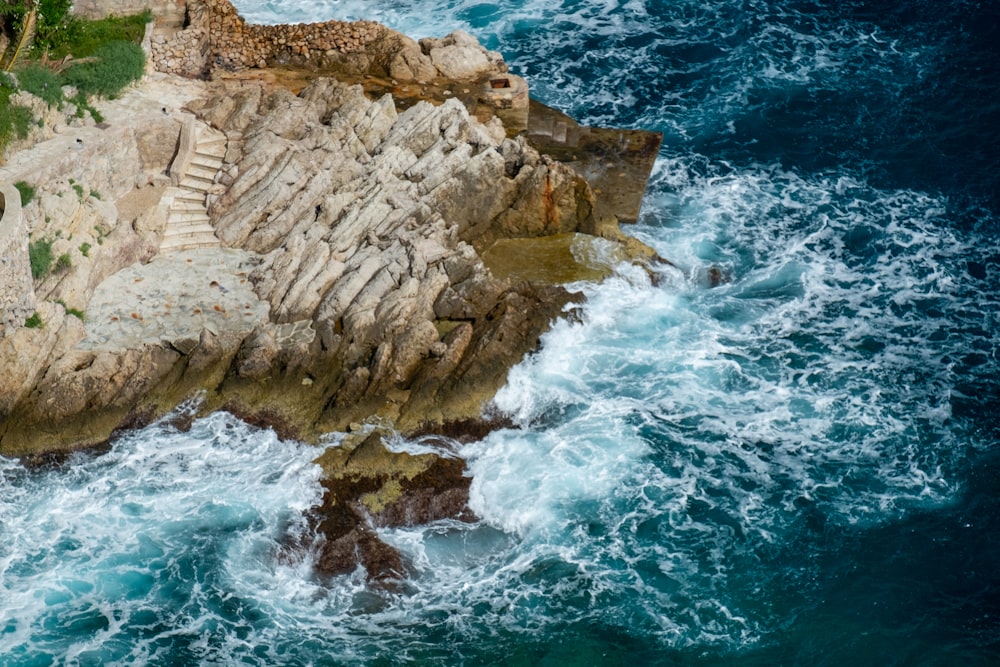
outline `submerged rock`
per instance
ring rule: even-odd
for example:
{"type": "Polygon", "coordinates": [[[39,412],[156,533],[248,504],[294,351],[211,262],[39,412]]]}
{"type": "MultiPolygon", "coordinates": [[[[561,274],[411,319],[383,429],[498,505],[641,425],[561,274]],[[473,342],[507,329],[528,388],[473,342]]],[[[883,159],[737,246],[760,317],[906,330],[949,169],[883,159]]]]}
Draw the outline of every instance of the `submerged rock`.
{"type": "Polygon", "coordinates": [[[362,566],[370,580],[383,581],[403,578],[407,574],[408,566],[399,552],[378,538],[375,528],[412,526],[447,518],[470,520],[474,518],[467,506],[471,478],[465,475],[465,461],[458,457],[393,452],[386,448],[382,432],[374,431],[366,436],[349,436],[341,446],[327,450],[318,460],[324,471],[324,496],[322,504],[315,511],[317,526],[324,538],[315,561],[318,574],[329,576],[349,573],[362,566]]]}

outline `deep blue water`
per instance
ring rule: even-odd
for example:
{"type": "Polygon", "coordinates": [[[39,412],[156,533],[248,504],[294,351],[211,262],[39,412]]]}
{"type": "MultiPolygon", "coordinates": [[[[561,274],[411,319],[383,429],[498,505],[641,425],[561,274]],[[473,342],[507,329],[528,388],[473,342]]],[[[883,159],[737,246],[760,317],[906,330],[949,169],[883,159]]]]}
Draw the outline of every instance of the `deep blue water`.
{"type": "Polygon", "coordinates": [[[465,28],[505,54],[513,69],[527,76],[535,96],[589,123],[661,129],[664,142],[635,234],[681,266],[656,284],[628,266],[603,286],[581,285],[589,299],[581,322],[557,324],[537,354],[515,369],[496,402],[523,426],[466,447],[479,523],[384,532],[412,559],[419,573],[405,595],[368,590],[361,572],[324,586],[311,576],[309,563],[276,559],[276,544],[320,494],[310,450],[217,414],[183,435],[161,425],[125,436],[103,457],[79,457],[68,469],[33,471],[0,459],[0,664],[578,665],[1000,665],[1000,225],[1000,4],[967,0],[780,2],[776,0],[662,1],[289,0],[239,1],[241,11],[260,22],[372,17],[417,37],[465,28]],[[700,278],[712,264],[725,268],[733,282],[710,290],[700,278]]]}

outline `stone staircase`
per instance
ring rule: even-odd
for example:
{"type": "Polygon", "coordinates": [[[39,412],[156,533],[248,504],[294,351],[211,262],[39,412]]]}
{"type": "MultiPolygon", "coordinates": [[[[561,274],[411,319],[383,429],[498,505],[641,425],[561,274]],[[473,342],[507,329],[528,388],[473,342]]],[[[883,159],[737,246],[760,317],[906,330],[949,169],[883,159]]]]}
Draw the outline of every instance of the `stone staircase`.
{"type": "Polygon", "coordinates": [[[206,205],[207,196],[214,183],[226,152],[226,135],[201,123],[190,125],[189,155],[185,157],[179,154],[177,159],[181,162],[179,169],[171,171],[175,185],[164,192],[164,199],[167,206],[167,219],[160,247],[161,252],[220,246],[220,242],[215,234],[208,215],[206,205]]]}

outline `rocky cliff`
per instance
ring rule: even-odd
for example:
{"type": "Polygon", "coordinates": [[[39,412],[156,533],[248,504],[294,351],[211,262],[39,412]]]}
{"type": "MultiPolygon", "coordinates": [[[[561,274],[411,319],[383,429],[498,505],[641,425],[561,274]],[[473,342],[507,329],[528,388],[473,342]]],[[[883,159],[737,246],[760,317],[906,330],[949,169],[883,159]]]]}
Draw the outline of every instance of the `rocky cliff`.
{"type": "MultiPolygon", "coordinates": [[[[313,73],[304,87],[275,84],[275,77],[220,77],[200,83],[156,73],[118,102],[104,106],[101,126],[69,126],[0,169],[0,179],[35,183],[38,194],[22,211],[33,242],[46,242],[60,260],[34,283],[39,328],[6,327],[0,351],[0,454],[29,457],[103,442],[117,429],[147,423],[196,395],[204,412],[221,408],[306,441],[332,431],[371,432],[360,424],[374,421],[404,433],[473,429],[493,418],[483,411],[513,365],[534,348],[541,334],[579,299],[565,284],[608,273],[611,260],[651,261],[652,253],[620,235],[587,179],[571,166],[541,154],[496,117],[449,95],[400,98],[313,73]],[[520,242],[563,249],[549,271],[520,242]]],[[[331,574],[352,569],[360,553],[372,576],[398,576],[402,567],[371,532],[371,525],[393,525],[463,512],[462,462],[387,453],[372,435],[325,457],[328,495],[318,522],[329,538],[320,565],[331,574]]],[[[425,43],[427,53],[407,61],[440,68],[469,43],[463,38],[425,43]]],[[[477,70],[472,79],[439,77],[427,85],[472,89],[485,74],[477,70]]],[[[501,61],[477,45],[473,60],[506,71],[501,61]]]]}

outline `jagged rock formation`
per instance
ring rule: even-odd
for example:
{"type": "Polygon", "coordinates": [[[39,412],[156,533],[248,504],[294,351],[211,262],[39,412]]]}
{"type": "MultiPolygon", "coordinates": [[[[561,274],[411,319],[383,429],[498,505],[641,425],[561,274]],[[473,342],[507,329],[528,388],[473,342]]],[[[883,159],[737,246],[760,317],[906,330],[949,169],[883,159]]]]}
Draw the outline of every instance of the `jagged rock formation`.
{"type": "MultiPolygon", "coordinates": [[[[72,265],[36,285],[44,329],[20,329],[0,343],[0,358],[9,369],[0,406],[0,452],[13,455],[100,442],[120,425],[142,423],[172,408],[194,391],[205,390],[205,410],[224,408],[277,425],[305,439],[378,416],[406,432],[424,424],[476,417],[505,379],[507,370],[533,348],[541,333],[577,298],[558,285],[493,276],[480,257],[497,240],[595,231],[593,191],[575,171],[506,136],[498,119],[482,125],[459,103],[417,104],[399,114],[389,97],[369,100],[358,87],[321,78],[297,96],[284,89],[230,82],[202,88],[210,95],[187,106],[199,115],[193,137],[215,135],[214,146],[227,145],[220,169],[211,164],[202,179],[212,227],[224,248],[172,253],[170,262],[160,253],[170,228],[164,210],[172,187],[162,176],[135,176],[141,187],[116,196],[115,203],[80,194],[87,189],[60,179],[45,188],[26,215],[72,255],[72,265]],[[85,321],[65,314],[70,307],[87,313],[85,321]],[[73,221],[64,234],[53,228],[61,219],[73,221]],[[122,268],[141,260],[125,283],[122,268]]],[[[156,165],[170,159],[181,183],[190,167],[179,148],[176,157],[146,147],[137,161],[118,159],[122,165],[156,165]]],[[[184,124],[158,114],[162,127],[120,136],[147,139],[184,124]]]]}
{"type": "Polygon", "coordinates": [[[484,126],[471,119],[459,103],[419,104],[398,115],[390,97],[369,101],[359,88],[321,79],[297,96],[282,90],[264,93],[259,89],[223,93],[199,106],[204,118],[231,137],[224,170],[228,190],[209,206],[219,236],[226,245],[260,254],[263,261],[250,277],[260,298],[270,304],[270,319],[277,324],[311,320],[318,336],[305,364],[298,352],[282,354],[263,331],[243,345],[231,380],[258,383],[300,367],[328,426],[341,426],[377,413],[404,427],[464,417],[498,388],[512,359],[523,355],[571,297],[561,288],[510,284],[493,278],[478,257],[496,238],[538,236],[592,228],[593,195],[583,178],[561,165],[544,159],[522,142],[506,139],[499,123],[484,126]]]}
{"type": "MultiPolygon", "coordinates": [[[[401,110],[391,95],[367,96],[364,88],[321,76],[298,93],[247,78],[195,84],[167,80],[157,94],[127,96],[100,127],[72,128],[75,138],[58,133],[32,157],[0,170],[9,181],[28,174],[40,184],[37,201],[26,207],[22,222],[67,260],[33,284],[41,328],[29,329],[7,321],[0,350],[0,455],[30,456],[103,442],[118,428],[139,426],[169,411],[196,392],[203,397],[202,411],[223,409],[306,441],[332,431],[352,431],[344,445],[321,456],[326,494],[314,521],[325,538],[318,552],[317,570],[331,576],[363,566],[371,579],[386,581],[404,576],[408,565],[376,535],[376,527],[407,525],[446,517],[467,518],[468,480],[460,457],[391,453],[363,422],[373,420],[404,433],[485,428],[484,408],[506,379],[508,370],[534,348],[541,334],[580,299],[562,285],[609,274],[608,262],[655,259],[655,253],[617,230],[616,207],[600,206],[591,185],[577,170],[540,153],[510,130],[527,128],[527,87],[511,85],[502,60],[462,33],[417,44],[374,24],[341,24],[331,37],[314,26],[247,27],[225,0],[192,0],[187,7],[191,25],[154,43],[166,48],[198,46],[176,69],[238,67],[275,60],[316,59],[325,38],[336,43],[321,54],[339,70],[438,79],[426,86],[437,105],[409,97],[401,110]],[[197,93],[160,105],[185,86],[197,93]],[[516,101],[525,108],[505,116],[516,101]],[[530,249],[533,238],[545,261],[530,249]]],[[[569,145],[554,123],[547,136],[559,149],[569,145]]],[[[616,134],[612,150],[625,145],[616,134]]]]}

